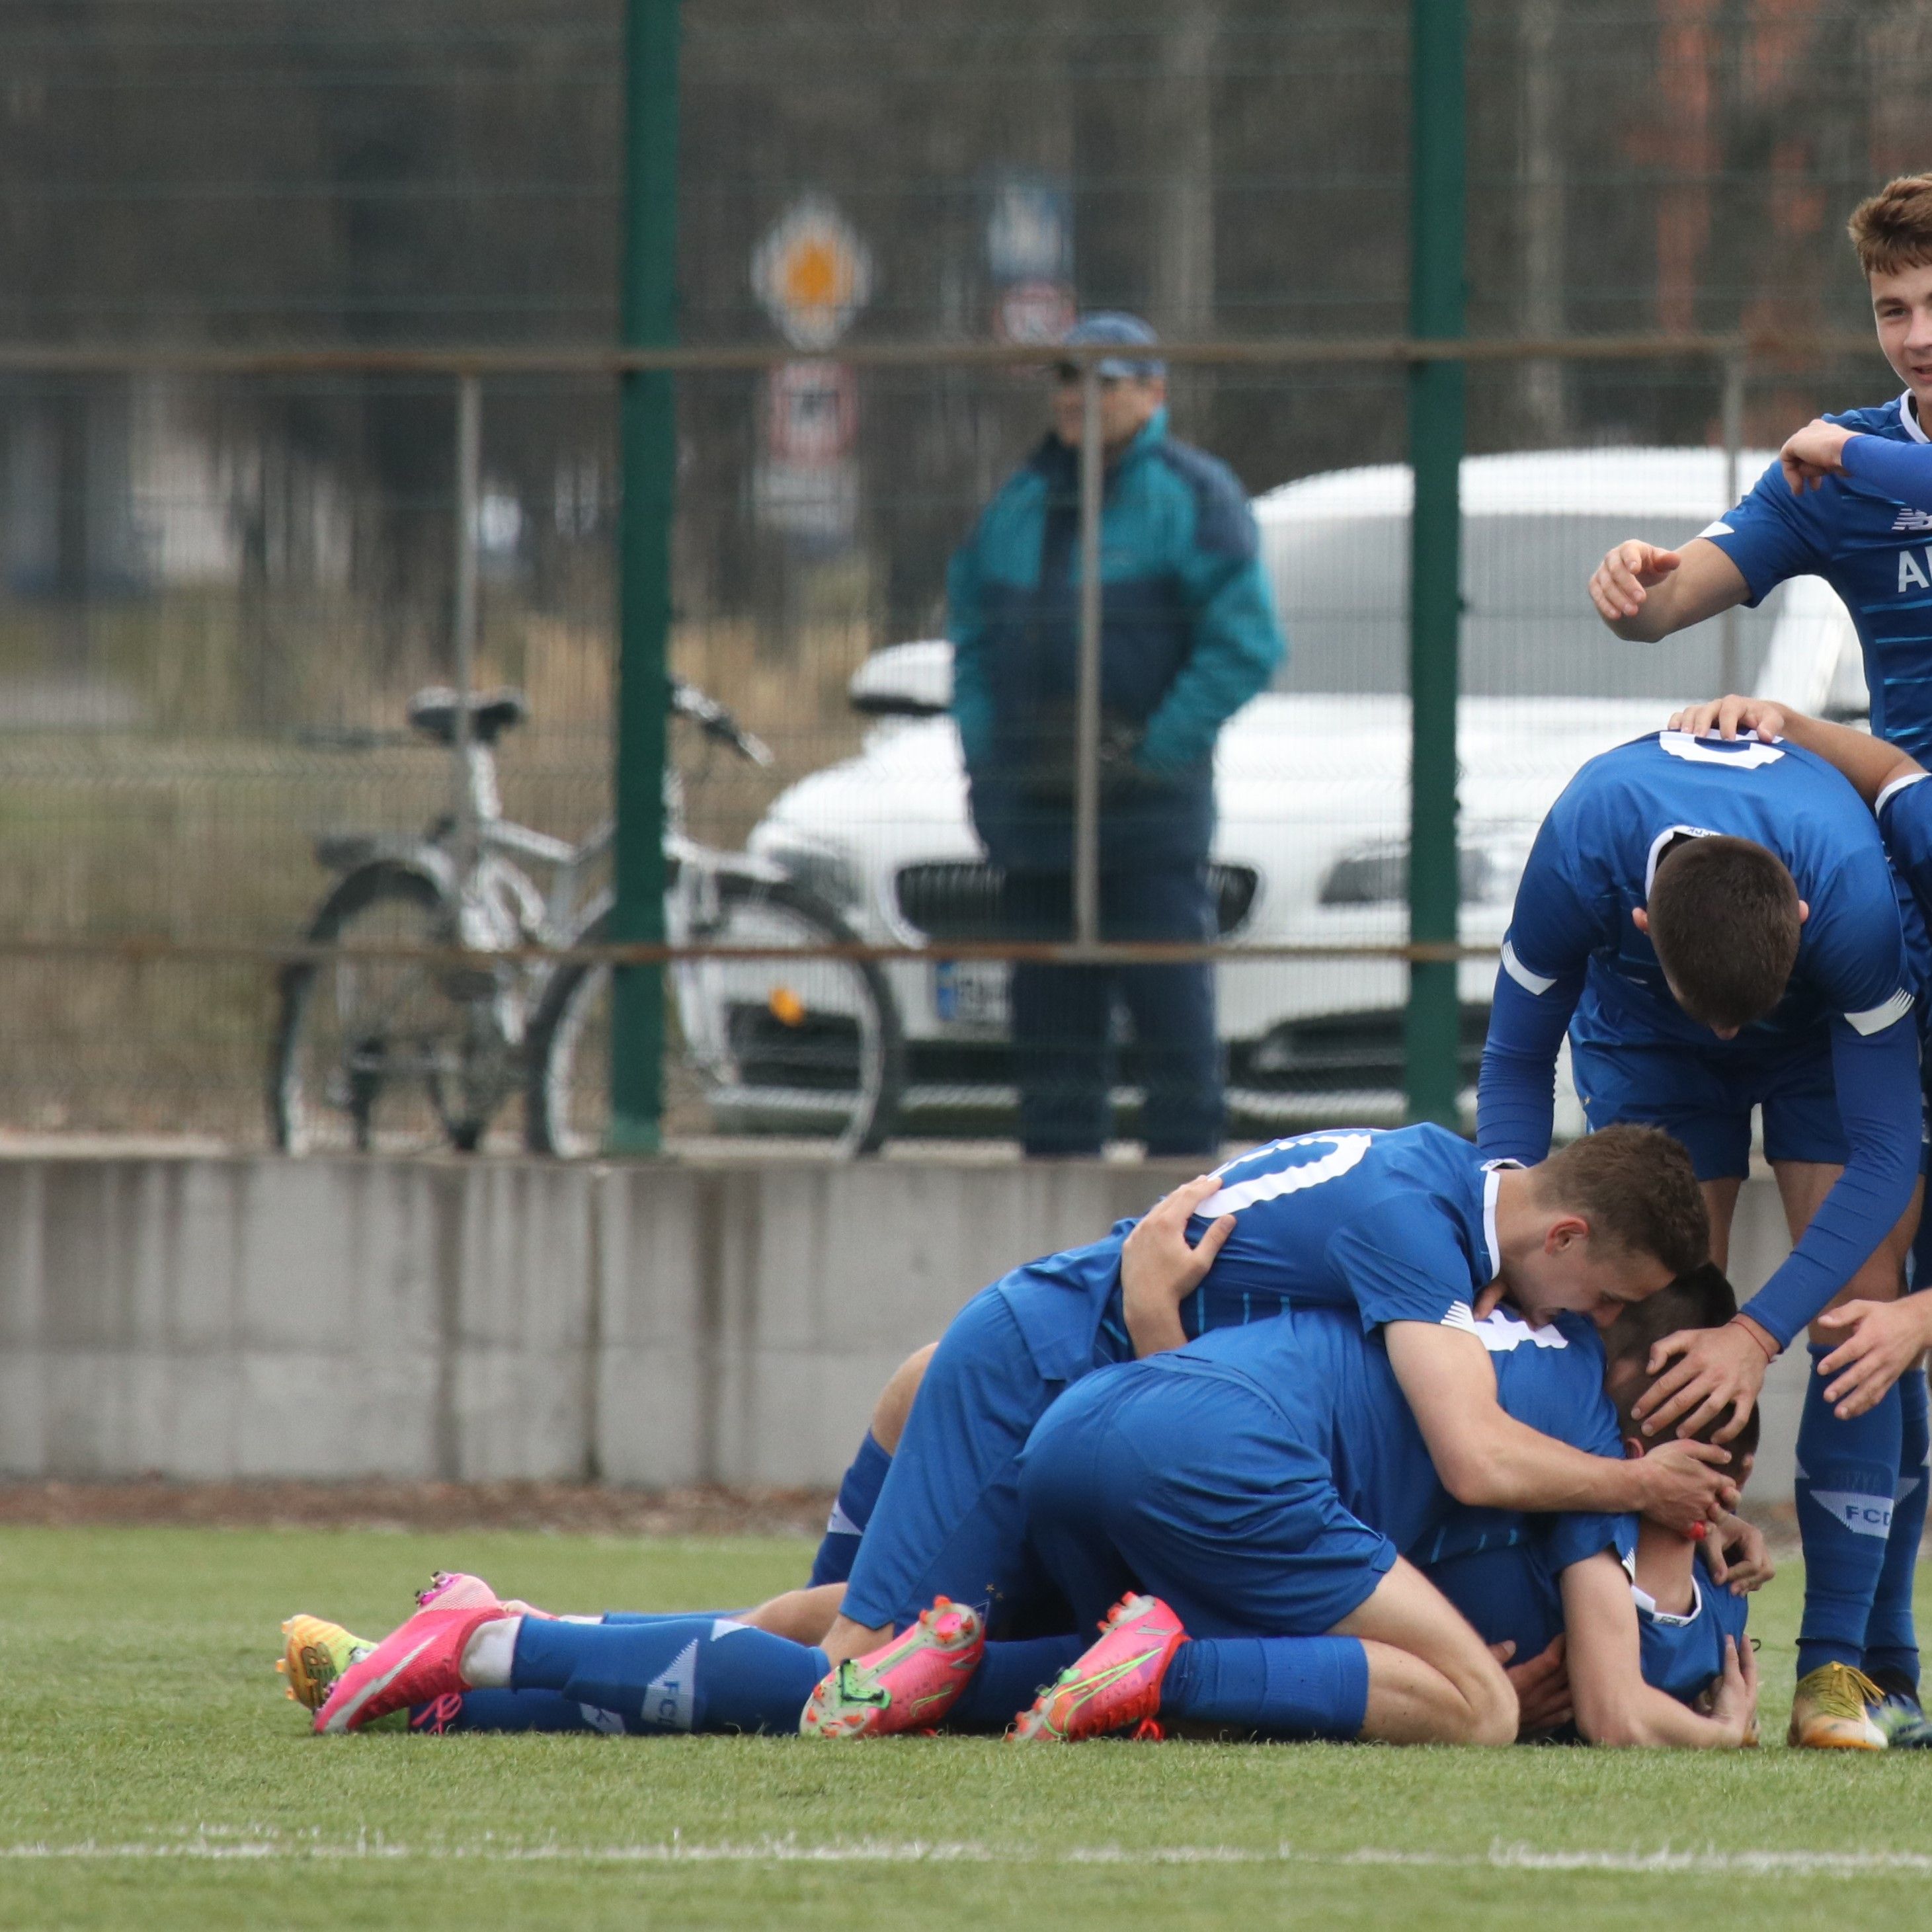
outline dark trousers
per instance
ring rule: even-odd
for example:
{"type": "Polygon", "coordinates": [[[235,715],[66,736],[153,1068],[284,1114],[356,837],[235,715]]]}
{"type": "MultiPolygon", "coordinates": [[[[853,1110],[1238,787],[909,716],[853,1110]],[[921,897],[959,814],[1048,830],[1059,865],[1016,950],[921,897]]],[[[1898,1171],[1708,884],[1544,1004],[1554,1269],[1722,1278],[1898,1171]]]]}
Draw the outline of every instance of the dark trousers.
{"type": "MultiPolygon", "coordinates": [[[[1024,1150],[1030,1156],[1098,1154],[1112,1127],[1110,1092],[1114,1074],[1111,1022],[1117,998],[1131,1016],[1144,1097],[1142,1132],[1150,1156],[1208,1155],[1219,1148],[1223,1132],[1222,1059],[1216,1030],[1213,969],[1208,963],[1066,968],[1016,962],[1011,975],[1012,1031],[1024,1150]]],[[[1135,872],[1103,872],[1100,880],[1100,936],[1107,940],[1211,940],[1216,930],[1204,866],[1166,866],[1135,872]]],[[[1072,879],[1066,873],[1018,872],[1005,874],[1000,904],[1003,937],[1060,940],[1072,937],[1072,879]]]]}

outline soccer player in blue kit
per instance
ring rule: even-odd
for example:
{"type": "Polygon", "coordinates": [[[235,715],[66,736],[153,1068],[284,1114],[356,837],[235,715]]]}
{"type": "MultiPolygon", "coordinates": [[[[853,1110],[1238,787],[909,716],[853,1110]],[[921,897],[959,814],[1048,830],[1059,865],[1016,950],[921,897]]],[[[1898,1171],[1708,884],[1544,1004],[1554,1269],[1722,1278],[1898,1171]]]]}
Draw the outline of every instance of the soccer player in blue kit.
{"type": "MultiPolygon", "coordinates": [[[[1016,1735],[1056,1739],[1101,1735],[1151,1718],[1214,1719],[1264,1733],[1496,1743],[1514,1733],[1483,1730],[1502,1678],[1477,1636],[1417,1569],[1445,1550],[1510,1544],[1556,1581],[1571,1636],[1571,1678],[1585,1735],[1598,1741],[1708,1747],[1742,1744],[1752,1736],[1756,1687],[1738,1612],[1694,1697],[1719,1676],[1718,1714],[1706,1718],[1644,1683],[1638,1609],[1622,1558],[1635,1554],[1635,1524],[1588,1510],[1537,1518],[1464,1510],[1444,1490],[1382,1342],[1345,1310],[1318,1308],[1212,1333],[1181,1349],[1107,1368],[1083,1380],[1042,1418],[1022,1457],[1021,1486],[1030,1533],[1082,1624],[1120,1595],[1098,1642],[1041,1694],[1016,1735]],[[1364,1633],[1362,1610],[1400,1603],[1406,1613],[1399,1647],[1364,1633]]],[[[1536,1328],[1498,1312],[1474,1324],[1511,1417],[1590,1454],[1619,1454],[1618,1418],[1605,1392],[1605,1352],[1590,1325],[1568,1315],[1536,1328]]]]}
{"type": "Polygon", "coordinates": [[[1588,1506],[1694,1520],[1707,1515],[1714,1492],[1702,1467],[1624,1468],[1561,1448],[1502,1414],[1486,1356],[1470,1330],[1472,1304],[1500,1282],[1527,1314],[1613,1312],[1704,1260],[1708,1228],[1682,1157],[1663,1136],[1636,1134],[1565,1150],[1531,1172],[1490,1162],[1455,1134],[1422,1126],[1393,1132],[1353,1129],[1298,1136],[1244,1154],[1102,1241],[1018,1268],[971,1301],[950,1326],[926,1370],[824,1647],[836,1664],[872,1652],[940,1594],[988,1606],[991,1634],[1024,1634],[1042,1593],[1055,1618],[1064,1609],[1022,1559],[1015,1466],[1029,1431],[1063,1390],[1094,1369],[1298,1306],[1339,1306],[1369,1326],[1391,1324],[1390,1357],[1451,1490],[1466,1500],[1527,1507],[1588,1506]]]}
{"type": "MultiPolygon", "coordinates": [[[[1479,1090],[1478,1140],[1486,1154],[1534,1160],[1549,1143],[1555,1063],[1567,1030],[1576,1086],[1593,1129],[1634,1120],[1665,1127],[1690,1150],[1712,1214],[1714,1261],[1724,1264],[1731,1216],[1748,1163],[1753,1108],[1762,1108],[1764,1141],[1796,1241],[1794,1252],[1730,1324],[1662,1345],[1680,1358],[1645,1399],[1644,1426],[1699,1430],[1728,1407],[1738,1424],[1754,1402],[1769,1360],[1836,1299],[1894,1298],[1916,1221],[1922,1118],[1912,958],[1925,947],[1916,910],[1900,895],[1870,812],[1827,764],[1794,746],[1708,739],[1666,730],[1587,762],[1550,810],[1526,866],[1503,950],[1479,1090]]],[[[1902,1412],[1895,1396],[1856,1418],[1834,1414],[1814,1379],[1800,1430],[1798,1490],[1808,1576],[1793,1742],[1882,1748],[1884,1733],[1865,1708],[1878,1700],[1858,1672],[1885,1558],[1886,1534],[1840,1499],[1867,1497],[1888,1517],[1898,1476],[1902,1412]]]]}
{"type": "MultiPolygon", "coordinates": [[[[1026,1546],[1015,1467],[1031,1426],[1064,1388],[1096,1366],[1298,1304],[1339,1306],[1366,1327],[1387,1324],[1390,1358],[1450,1490],[1475,1504],[1646,1512],[1684,1529],[1710,1516],[1730,1490],[1706,1444],[1679,1441],[1637,1463],[1616,1462],[1556,1443],[1503,1414],[1486,1352],[1474,1334],[1471,1302],[1499,1285],[1536,1322],[1565,1310],[1606,1320],[1704,1259],[1708,1227],[1688,1159],[1665,1135],[1636,1127],[1594,1137],[1528,1171],[1488,1161],[1453,1133],[1427,1126],[1386,1133],[1355,1129],[1298,1137],[1246,1154],[1101,1242],[1019,1268],[973,1300],[950,1325],[929,1363],[851,1571],[842,1616],[826,1636],[819,1708],[863,1717],[872,1688],[862,1666],[942,1596],[986,1605],[989,1634],[1006,1640],[1066,1628],[1064,1605],[1045,1589],[1026,1546]]],[[[512,1655],[464,1660],[467,1636],[484,1623],[508,1626],[500,1605],[428,1609],[340,1676],[317,1728],[357,1728],[386,1709],[443,1694],[460,1664],[461,1683],[553,1688],[534,1674],[538,1652],[622,1645],[622,1634],[572,1636],[527,1624],[512,1655]]],[[[724,1640],[748,1656],[763,1633],[731,1631],[724,1640]]]]}

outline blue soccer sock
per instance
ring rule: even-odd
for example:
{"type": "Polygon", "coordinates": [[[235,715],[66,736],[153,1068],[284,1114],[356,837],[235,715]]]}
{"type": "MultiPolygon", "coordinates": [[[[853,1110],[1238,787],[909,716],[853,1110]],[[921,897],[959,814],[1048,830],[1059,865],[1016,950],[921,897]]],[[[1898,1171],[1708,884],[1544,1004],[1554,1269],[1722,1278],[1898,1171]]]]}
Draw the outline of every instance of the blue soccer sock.
{"type": "Polygon", "coordinates": [[[824,1652],[726,1619],[694,1617],[638,1623],[586,1624],[525,1617],[518,1636],[512,1671],[512,1688],[558,1691],[574,1702],[617,1714],[628,1730],[640,1732],[796,1732],[806,1700],[830,1666],[824,1652]]]}
{"type": "Polygon", "coordinates": [[[1927,1514],[1928,1454],[1932,1454],[1932,1406],[1923,1369],[1915,1366],[1901,1377],[1897,1386],[1901,1415],[1900,1448],[1891,1527],[1866,1635],[1863,1670],[1889,1691],[1918,1685],[1920,1665],[1913,1616],[1913,1595],[1918,1552],[1927,1514]]]}
{"type": "Polygon", "coordinates": [[[892,1457],[868,1430],[842,1481],[808,1578],[808,1587],[845,1582],[849,1577],[859,1545],[892,1464],[892,1457]]]}
{"type": "Polygon", "coordinates": [[[1806,1568],[1806,1592],[1797,1656],[1800,1677],[1830,1661],[1862,1667],[1870,1616],[1888,1544],[1900,1456],[1901,1407],[1896,1387],[1864,1415],[1841,1421],[1830,1410],[1816,1366],[1830,1349],[1813,1346],[1797,1446],[1796,1504],[1806,1568]]]}
{"type": "Polygon", "coordinates": [[[1220,1724],[1272,1737],[1352,1739],[1359,1736],[1366,1717],[1370,1677],[1365,1649],[1359,1639],[1328,1636],[1196,1640],[1183,1645],[1169,1664],[1162,1686],[1160,1715],[1162,1720],[1220,1724]]]}
{"type": "Polygon", "coordinates": [[[554,1691],[478,1689],[452,1695],[430,1705],[412,1707],[410,1714],[412,1730],[438,1734],[461,1732],[609,1732],[622,1730],[622,1721],[614,1714],[597,1711],[554,1691]]]}
{"type": "Polygon", "coordinates": [[[1088,1647],[1086,1638],[1076,1633],[1066,1635],[987,1644],[980,1667],[944,1719],[948,1729],[1001,1732],[1032,1704],[1040,1689],[1052,1682],[1088,1647]]]}

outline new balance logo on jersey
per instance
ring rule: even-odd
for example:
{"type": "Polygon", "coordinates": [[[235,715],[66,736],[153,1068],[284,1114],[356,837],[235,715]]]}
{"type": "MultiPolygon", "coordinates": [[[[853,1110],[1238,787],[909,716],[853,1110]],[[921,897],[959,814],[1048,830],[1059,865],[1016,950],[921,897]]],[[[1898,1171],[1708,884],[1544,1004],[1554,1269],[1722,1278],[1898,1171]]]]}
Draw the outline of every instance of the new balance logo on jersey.
{"type": "Polygon", "coordinates": [[[1894,532],[1932,531],[1932,512],[1911,508],[1903,508],[1900,512],[1892,527],[1894,532]]]}

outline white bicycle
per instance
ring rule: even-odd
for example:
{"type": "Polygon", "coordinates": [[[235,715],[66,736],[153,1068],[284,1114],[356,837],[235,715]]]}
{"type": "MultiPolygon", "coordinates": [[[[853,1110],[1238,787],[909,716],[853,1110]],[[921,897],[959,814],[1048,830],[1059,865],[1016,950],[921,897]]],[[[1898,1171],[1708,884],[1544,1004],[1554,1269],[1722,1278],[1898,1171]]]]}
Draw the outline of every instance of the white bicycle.
{"type": "MultiPolygon", "coordinates": [[[[273,1142],[289,1153],[478,1147],[512,1096],[524,1096],[525,1144],[533,1152],[576,1157],[602,1151],[609,1119],[610,968],[602,963],[518,958],[453,964],[409,956],[410,949],[458,948],[476,955],[596,945],[607,936],[612,895],[603,884],[614,828],[607,821],[576,845],[503,818],[494,746],[528,714],[520,693],[501,689],[472,695],[465,766],[468,813],[439,818],[419,838],[355,835],[320,840],[317,859],[340,876],[308,924],[308,941],[342,952],[284,968],[267,1078],[273,1142]]],[[[764,956],[676,959],[667,968],[667,1074],[676,1069],[712,1131],[785,1131],[847,1155],[874,1151],[887,1136],[904,1071],[898,1011],[883,972],[872,961],[787,955],[858,942],[839,914],[769,861],[703,847],[683,833],[682,781],[667,775],[665,934],[673,944],[761,950],[764,956]]],[[[672,712],[749,763],[769,764],[770,752],[701,691],[674,682],[672,712]]],[[[408,723],[422,737],[453,747],[459,722],[455,693],[435,686],[410,701],[408,723]]]]}

